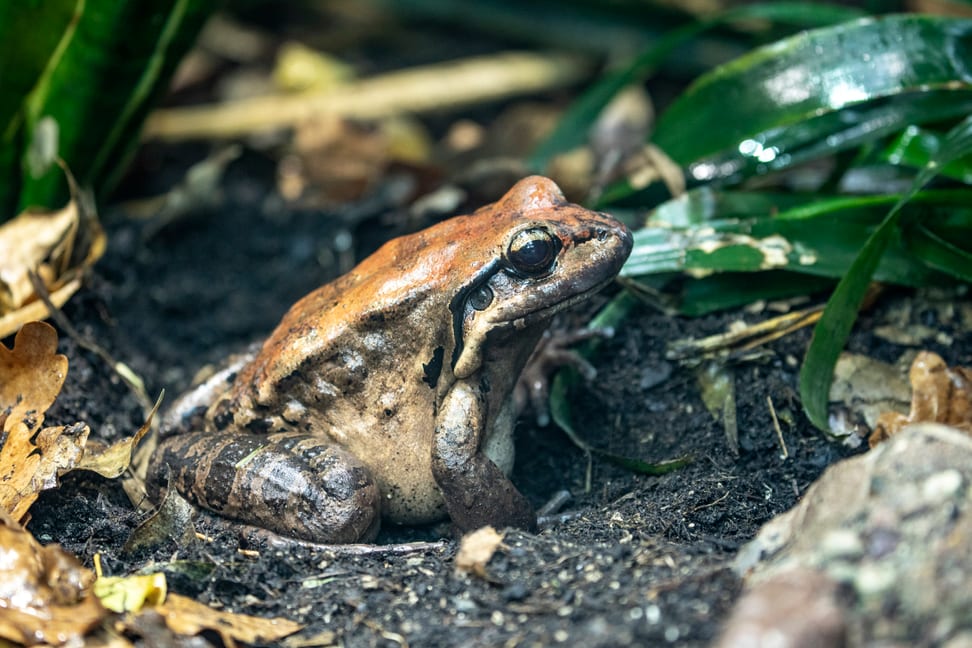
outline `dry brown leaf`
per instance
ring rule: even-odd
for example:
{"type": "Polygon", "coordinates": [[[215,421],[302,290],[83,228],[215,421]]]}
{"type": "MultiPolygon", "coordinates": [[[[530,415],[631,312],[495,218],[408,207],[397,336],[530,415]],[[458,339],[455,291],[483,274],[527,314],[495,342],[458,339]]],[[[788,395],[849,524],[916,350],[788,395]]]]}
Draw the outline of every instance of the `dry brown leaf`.
{"type": "Polygon", "coordinates": [[[133,552],[145,550],[153,550],[176,538],[178,547],[187,546],[195,540],[195,533],[192,520],[195,509],[178,492],[177,488],[167,488],[163,497],[156,510],[131,533],[123,548],[124,552],[133,552]]]}
{"type": "Polygon", "coordinates": [[[174,594],[170,594],[162,605],[153,609],[163,616],[168,627],[177,634],[194,635],[205,630],[211,630],[219,634],[225,645],[232,645],[233,640],[249,643],[267,643],[279,640],[303,628],[301,624],[282,618],[267,619],[240,614],[217,611],[190,598],[174,594]]]}
{"type": "Polygon", "coordinates": [[[94,215],[81,211],[79,197],[75,196],[64,208],[53,212],[27,211],[0,226],[0,338],[10,335],[22,324],[30,320],[46,316],[47,310],[41,303],[38,313],[38,299],[30,278],[30,273],[36,273],[57,305],[63,304],[79,285],[78,274],[91,265],[103,254],[105,247],[105,235],[94,215]]]}
{"type": "Polygon", "coordinates": [[[49,213],[26,212],[0,226],[0,312],[10,312],[25,303],[34,293],[28,273],[36,268],[39,275],[46,279],[63,270],[65,251],[69,241],[74,237],[78,223],[78,210],[75,202],[71,201],[61,210],[49,213]]]}
{"type": "Polygon", "coordinates": [[[119,476],[129,465],[133,448],[149,428],[151,417],[133,438],[122,440],[105,450],[87,449],[89,427],[83,423],[61,426],[42,427],[46,412],[60,391],[68,369],[67,357],[56,353],[57,334],[51,326],[42,322],[29,322],[17,333],[12,350],[0,344],[0,429],[4,443],[0,451],[0,507],[10,513],[15,520],[22,521],[40,491],[56,487],[60,476],[74,469],[92,470],[110,478],[119,476]]]}
{"type": "MultiPolygon", "coordinates": [[[[45,474],[52,463],[58,465],[62,463],[57,456],[46,457],[41,447],[65,450],[56,431],[40,435],[45,412],[59,393],[67,372],[67,357],[56,353],[57,335],[52,327],[39,321],[25,324],[16,337],[13,349],[9,350],[0,343],[0,423],[5,440],[0,452],[0,506],[11,513],[15,520],[20,520],[36,497],[37,487],[35,476],[42,483],[47,481],[45,474]]],[[[76,435],[81,431],[71,428],[72,433],[76,435]]]]}
{"type": "Polygon", "coordinates": [[[381,130],[332,115],[322,115],[303,122],[296,129],[294,138],[295,158],[290,158],[280,167],[281,190],[287,197],[304,199],[313,205],[326,205],[359,199],[379,182],[389,162],[389,144],[381,130]]]}
{"type": "Polygon", "coordinates": [[[455,559],[455,566],[458,571],[470,573],[483,578],[487,577],[486,566],[498,548],[502,545],[503,535],[495,530],[492,526],[485,526],[464,536],[461,540],[460,547],[455,559]]]}
{"type": "Polygon", "coordinates": [[[913,423],[926,422],[943,423],[972,434],[972,368],[958,366],[949,368],[941,357],[932,352],[922,351],[915,358],[908,373],[912,388],[911,412],[907,415],[896,412],[886,412],[880,416],[868,441],[871,448],[900,431],[902,427],[913,423]]]}
{"type": "Polygon", "coordinates": [[[98,624],[107,613],[90,589],[95,575],[82,566],[79,561],[56,545],[42,546],[34,538],[5,515],[0,512],[0,546],[4,557],[0,564],[0,638],[24,644],[79,642],[84,635],[98,624]]]}

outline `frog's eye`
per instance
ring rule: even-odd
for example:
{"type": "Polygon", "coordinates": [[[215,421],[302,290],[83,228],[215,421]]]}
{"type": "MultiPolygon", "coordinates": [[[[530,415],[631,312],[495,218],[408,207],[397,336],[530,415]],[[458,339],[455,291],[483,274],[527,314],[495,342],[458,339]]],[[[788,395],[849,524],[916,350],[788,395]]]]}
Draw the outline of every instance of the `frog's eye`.
{"type": "Polygon", "coordinates": [[[539,276],[549,271],[554,266],[559,248],[559,240],[546,230],[541,228],[532,228],[519,231],[515,234],[509,244],[506,255],[508,261],[516,271],[528,276],[539,276]]]}

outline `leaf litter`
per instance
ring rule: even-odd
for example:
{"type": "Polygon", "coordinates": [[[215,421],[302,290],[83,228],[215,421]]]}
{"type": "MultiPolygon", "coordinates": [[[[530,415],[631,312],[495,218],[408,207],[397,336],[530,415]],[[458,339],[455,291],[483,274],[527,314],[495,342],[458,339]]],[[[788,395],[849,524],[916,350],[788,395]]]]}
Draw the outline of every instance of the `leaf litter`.
{"type": "Polygon", "coordinates": [[[285,619],[265,619],[214,610],[189,598],[166,594],[165,575],[160,573],[125,577],[105,577],[94,573],[57,545],[43,546],[20,525],[29,519],[29,510],[41,491],[58,487],[60,477],[73,470],[90,470],[110,479],[122,476],[130,467],[134,448],[148,431],[161,398],[137,433],[108,446],[89,439],[90,429],[84,422],[44,427],[45,414],[59,394],[69,369],[66,356],[57,353],[57,334],[51,325],[41,322],[27,322],[16,335],[12,349],[0,345],[0,523],[0,638],[24,645],[77,643],[102,624],[95,638],[97,644],[130,645],[117,632],[142,632],[137,616],[109,617],[108,609],[135,614],[150,610],[161,616],[170,632],[193,635],[207,629],[218,633],[225,645],[274,641],[298,631],[302,626],[285,619]]]}

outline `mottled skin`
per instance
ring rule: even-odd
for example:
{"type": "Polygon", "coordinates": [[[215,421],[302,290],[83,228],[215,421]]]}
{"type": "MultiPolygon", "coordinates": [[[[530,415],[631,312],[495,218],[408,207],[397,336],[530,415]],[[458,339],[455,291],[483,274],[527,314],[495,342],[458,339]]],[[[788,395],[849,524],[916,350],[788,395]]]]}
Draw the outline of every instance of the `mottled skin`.
{"type": "Polygon", "coordinates": [[[511,393],[521,370],[553,314],[593,293],[616,275],[631,249],[630,232],[614,219],[566,202],[556,185],[544,177],[520,180],[499,202],[386,244],[346,275],[314,291],[295,304],[257,353],[246,356],[178,401],[168,418],[169,435],[154,454],[152,472],[157,483],[164,483],[167,465],[171,470],[171,483],[191,501],[227,517],[293,538],[315,542],[349,542],[374,537],[381,516],[396,523],[424,523],[448,516],[463,531],[485,525],[535,528],[535,513],[507,477],[513,462],[511,393]]]}

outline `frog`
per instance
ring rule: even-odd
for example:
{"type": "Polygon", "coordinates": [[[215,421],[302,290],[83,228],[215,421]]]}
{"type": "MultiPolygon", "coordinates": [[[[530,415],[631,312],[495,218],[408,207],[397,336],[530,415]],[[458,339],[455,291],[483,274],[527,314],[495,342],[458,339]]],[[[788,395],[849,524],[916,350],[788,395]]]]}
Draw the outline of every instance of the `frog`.
{"type": "Polygon", "coordinates": [[[521,371],[554,315],[593,295],[614,279],[633,247],[630,229],[613,217],[569,202],[553,181],[540,175],[521,179],[499,201],[386,243],[346,274],[308,294],[293,305],[263,344],[242,354],[176,401],[164,418],[162,437],[150,460],[149,479],[158,493],[173,487],[192,504],[240,526],[298,542],[329,545],[372,541],[383,521],[400,525],[420,525],[448,518],[460,532],[482,527],[536,529],[537,518],[530,501],[512,484],[514,410],[512,394],[521,371]]]}

